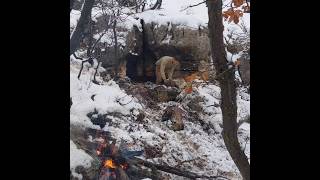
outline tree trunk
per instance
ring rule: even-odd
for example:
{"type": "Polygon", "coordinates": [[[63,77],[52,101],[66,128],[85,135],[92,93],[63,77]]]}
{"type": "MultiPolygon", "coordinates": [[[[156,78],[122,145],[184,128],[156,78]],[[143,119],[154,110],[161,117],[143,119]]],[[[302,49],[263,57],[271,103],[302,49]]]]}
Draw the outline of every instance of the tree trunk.
{"type": "Polygon", "coordinates": [[[93,44],[93,23],[91,19],[91,14],[90,12],[88,19],[89,19],[88,26],[88,30],[89,30],[87,38],[88,40],[88,46],[87,53],[87,57],[91,57],[92,56],[93,46],[92,48],[93,44]]]}
{"type": "Polygon", "coordinates": [[[115,19],[113,23],[113,29],[114,43],[114,54],[116,61],[118,57],[118,44],[117,33],[116,28],[117,24],[117,20],[115,19]]]}
{"type": "Polygon", "coordinates": [[[94,2],[94,0],[85,0],[81,13],[81,15],[76,27],[71,36],[70,41],[70,55],[72,55],[76,50],[79,46],[80,41],[86,26],[87,26],[89,21],[89,17],[91,13],[91,10],[93,6],[94,2]]]}
{"type": "Polygon", "coordinates": [[[160,8],[162,4],[162,0],[157,0],[157,1],[154,6],[150,8],[152,10],[156,9],[160,9],[160,8]]]}
{"type": "Polygon", "coordinates": [[[250,166],[247,157],[241,149],[238,139],[237,132],[237,114],[236,91],[235,77],[234,68],[230,71],[225,71],[229,69],[228,68],[225,49],[223,39],[223,33],[224,27],[222,21],[222,0],[208,0],[207,3],[208,8],[209,24],[208,23],[210,43],[212,55],[213,63],[218,74],[225,72],[218,80],[220,84],[221,92],[221,107],[223,119],[223,131],[222,133],[226,147],[236,165],[240,172],[244,180],[250,180],[250,166]]]}

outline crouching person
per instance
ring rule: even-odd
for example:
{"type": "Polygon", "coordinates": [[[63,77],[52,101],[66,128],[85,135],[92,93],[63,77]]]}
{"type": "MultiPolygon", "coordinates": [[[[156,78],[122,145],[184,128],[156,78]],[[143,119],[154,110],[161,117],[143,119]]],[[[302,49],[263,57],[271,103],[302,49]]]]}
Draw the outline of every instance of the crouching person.
{"type": "Polygon", "coordinates": [[[162,56],[156,63],[156,83],[159,84],[160,84],[163,80],[164,84],[168,84],[172,82],[172,77],[175,70],[179,69],[180,65],[179,61],[177,61],[174,57],[166,56],[162,56]]]}

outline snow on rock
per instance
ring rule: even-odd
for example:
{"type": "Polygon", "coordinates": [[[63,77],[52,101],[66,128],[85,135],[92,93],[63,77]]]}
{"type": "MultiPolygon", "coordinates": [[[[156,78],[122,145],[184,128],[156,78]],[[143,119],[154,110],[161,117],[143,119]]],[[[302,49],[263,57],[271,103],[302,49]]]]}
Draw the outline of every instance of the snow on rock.
{"type": "Polygon", "coordinates": [[[79,177],[77,178],[82,179],[82,175],[75,172],[75,168],[78,166],[82,166],[85,168],[89,168],[91,165],[92,160],[93,160],[91,156],[90,156],[82,150],[77,148],[77,147],[74,143],[74,142],[70,140],[70,169],[74,177],[79,177]]]}
{"type": "MultiPolygon", "coordinates": [[[[95,72],[94,68],[90,67],[82,69],[83,71],[79,81],[77,77],[79,71],[78,64],[70,65],[70,92],[73,103],[70,112],[71,123],[75,124],[79,124],[86,127],[97,128],[98,126],[93,125],[87,115],[89,112],[93,112],[95,109],[99,114],[104,114],[112,112],[116,112],[120,113],[124,115],[129,115],[133,109],[141,109],[142,107],[137,101],[136,99],[129,95],[128,95],[122,90],[119,87],[114,81],[109,81],[107,84],[99,85],[92,83],[93,76],[95,72]],[[94,100],[91,99],[94,98],[94,100]]],[[[99,79],[99,77],[96,78],[99,79]]]]}
{"type": "Polygon", "coordinates": [[[182,25],[182,26],[186,26],[190,28],[198,28],[199,25],[206,26],[208,20],[208,16],[207,11],[204,11],[204,8],[206,8],[205,4],[202,4],[197,7],[186,9],[187,6],[201,2],[196,0],[174,0],[176,1],[168,0],[163,0],[162,3],[161,9],[157,10],[147,10],[143,12],[139,13],[133,15],[128,17],[124,16],[124,18],[128,18],[124,24],[129,29],[134,25],[140,26],[140,22],[137,18],[143,19],[146,23],[155,22],[161,25],[165,25],[169,22],[182,25]]]}
{"type": "MultiPolygon", "coordinates": [[[[238,120],[242,119],[249,115],[250,115],[250,101],[247,99],[243,99],[245,98],[249,98],[247,97],[242,97],[238,94],[237,98],[238,114],[238,120]]],[[[245,95],[248,96],[248,94],[245,95]]]]}
{"type": "MultiPolygon", "coordinates": [[[[123,15],[123,18],[126,18],[126,21],[121,23],[129,29],[134,25],[140,26],[140,22],[137,18],[143,19],[147,23],[154,22],[160,25],[165,25],[169,22],[190,28],[197,28],[200,26],[207,26],[208,22],[208,10],[205,3],[203,3],[195,7],[187,8],[188,6],[197,4],[203,1],[200,0],[163,0],[162,3],[161,9],[157,10],[147,10],[143,12],[134,14],[131,16],[123,15]]],[[[225,29],[225,33],[232,30],[240,33],[241,29],[238,24],[231,23],[224,21],[225,29]]],[[[250,16],[248,13],[244,13],[243,17],[240,18],[240,24],[243,22],[245,26],[250,27],[250,16]]],[[[231,8],[226,5],[230,3],[230,0],[226,0],[222,3],[225,7],[224,10],[231,8]]]]}
{"type": "Polygon", "coordinates": [[[73,9],[70,14],[70,28],[75,28],[80,17],[81,13],[80,11],[76,10],[73,9]]]}

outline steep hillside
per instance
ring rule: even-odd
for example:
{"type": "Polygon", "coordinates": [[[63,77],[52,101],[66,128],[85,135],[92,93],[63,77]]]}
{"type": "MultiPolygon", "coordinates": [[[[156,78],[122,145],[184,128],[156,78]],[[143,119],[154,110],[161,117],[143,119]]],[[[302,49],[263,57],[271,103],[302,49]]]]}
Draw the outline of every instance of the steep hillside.
{"type": "MultiPolygon", "coordinates": [[[[176,168],[201,175],[210,176],[220,175],[232,179],[242,179],[226,148],[221,134],[222,130],[222,116],[220,106],[220,86],[215,82],[194,81],[192,93],[188,94],[182,90],[162,85],[157,85],[150,81],[136,82],[127,77],[120,79],[107,75],[108,69],[100,66],[96,72],[97,60],[93,59],[93,64],[85,63],[80,78],[77,77],[81,67],[81,60],[70,56],[70,92],[72,103],[70,110],[70,143],[71,179],[95,179],[101,173],[99,155],[97,148],[101,142],[100,135],[104,132],[108,132],[108,141],[115,143],[113,148],[117,148],[121,151],[143,152],[134,157],[153,163],[176,168]],[[96,82],[92,81],[96,73],[96,82]],[[178,119],[181,126],[177,127],[178,119]]],[[[163,0],[161,10],[150,10],[128,16],[124,14],[117,26],[120,30],[118,42],[126,49],[128,35],[135,25],[142,33],[141,18],[147,24],[153,22],[160,26],[169,26],[167,22],[191,31],[196,30],[200,27],[206,29],[208,20],[207,9],[204,4],[191,8],[186,7],[201,2],[200,0],[163,0]]],[[[239,87],[237,91],[238,121],[250,117],[250,95],[245,87],[239,87]]],[[[241,146],[250,160],[250,124],[244,122],[239,128],[238,135],[241,146]]],[[[225,22],[225,36],[230,38],[230,31],[243,33],[241,27],[232,23],[225,22]]],[[[161,171],[155,171],[159,179],[187,179],[184,177],[161,171]]],[[[70,17],[70,31],[72,32],[80,15],[80,11],[72,10],[70,17]]],[[[111,29],[101,37],[101,43],[115,43],[111,38],[113,33],[111,29]]],[[[228,60],[234,61],[242,56],[243,50],[234,54],[228,53],[228,60]]],[[[96,8],[92,12],[92,19],[96,22],[103,13],[96,8]]],[[[250,18],[248,13],[241,20],[246,28],[250,28],[250,18]]],[[[127,174],[132,180],[143,175],[136,175],[133,170],[128,170],[127,174]]],[[[81,49],[76,52],[79,57],[84,57],[85,51],[81,49]]],[[[95,40],[99,38],[102,32],[97,32],[94,36],[95,40]]],[[[110,56],[107,61],[116,61],[110,56]]],[[[121,11],[132,11],[125,8],[121,11]]],[[[231,35],[236,37],[237,33],[231,35]]]]}

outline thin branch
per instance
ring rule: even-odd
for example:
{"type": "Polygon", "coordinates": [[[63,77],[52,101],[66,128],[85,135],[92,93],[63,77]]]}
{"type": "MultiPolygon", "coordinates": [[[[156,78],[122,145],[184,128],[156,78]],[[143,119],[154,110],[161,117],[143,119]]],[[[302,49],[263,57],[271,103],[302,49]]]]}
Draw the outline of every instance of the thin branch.
{"type": "Polygon", "coordinates": [[[73,55],[76,59],[83,60],[83,58],[78,57],[74,52],[73,55]]]}
{"type": "Polygon", "coordinates": [[[189,8],[191,8],[197,6],[198,6],[207,2],[207,0],[206,0],[204,1],[203,1],[197,4],[187,6],[187,7],[181,10],[180,11],[180,12],[184,11],[189,8]]]}
{"type": "Polygon", "coordinates": [[[80,78],[83,68],[83,66],[85,62],[89,62],[91,59],[90,57],[89,59],[82,61],[81,66],[81,68],[78,75],[78,79],[80,80],[80,78]]]}
{"type": "Polygon", "coordinates": [[[128,102],[124,104],[120,102],[118,103],[123,106],[130,104],[133,100],[133,98],[130,98],[132,99],[128,102]]]}
{"type": "Polygon", "coordinates": [[[204,107],[209,107],[214,106],[215,107],[219,107],[220,105],[216,103],[210,105],[208,105],[204,107]]]}
{"type": "Polygon", "coordinates": [[[130,104],[133,100],[133,98],[131,98],[131,100],[129,102],[125,103],[121,103],[120,100],[125,97],[128,95],[124,95],[126,96],[119,98],[116,99],[116,102],[120,104],[122,106],[124,106],[130,104]]]}
{"type": "Polygon", "coordinates": [[[248,143],[249,139],[248,136],[245,140],[245,145],[243,149],[243,152],[245,152],[247,143],[248,143]]]}
{"type": "Polygon", "coordinates": [[[162,4],[162,0],[157,0],[153,7],[150,8],[151,10],[160,9],[160,8],[162,4]]]}
{"type": "Polygon", "coordinates": [[[94,45],[93,46],[90,51],[91,51],[91,55],[96,46],[100,41],[101,39],[106,33],[108,29],[106,29],[99,37],[96,41],[94,45]]]}
{"type": "Polygon", "coordinates": [[[97,67],[96,67],[94,76],[93,81],[95,84],[99,84],[96,79],[96,77],[100,63],[100,62],[99,60],[97,67]]]}

